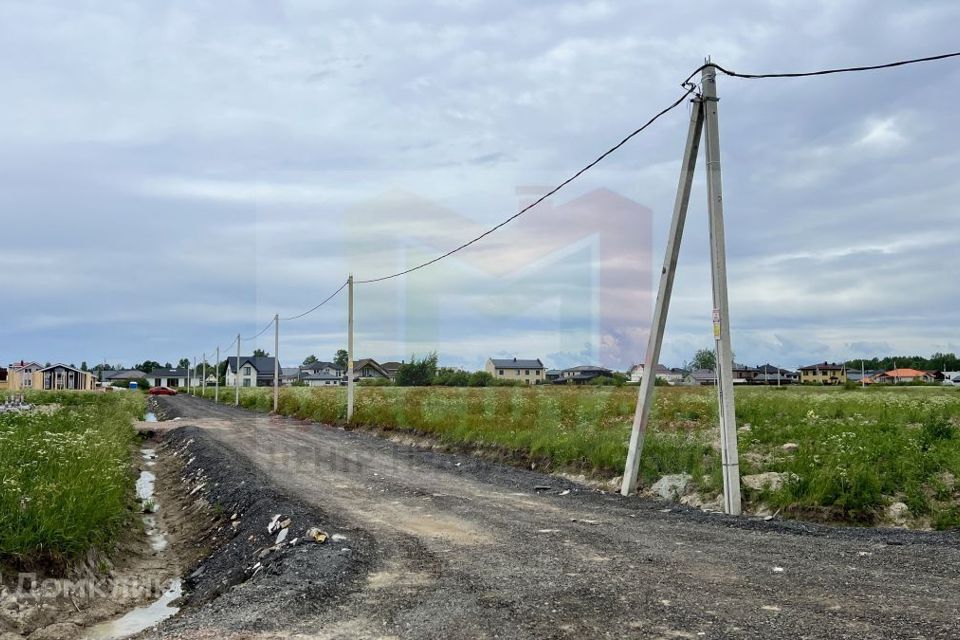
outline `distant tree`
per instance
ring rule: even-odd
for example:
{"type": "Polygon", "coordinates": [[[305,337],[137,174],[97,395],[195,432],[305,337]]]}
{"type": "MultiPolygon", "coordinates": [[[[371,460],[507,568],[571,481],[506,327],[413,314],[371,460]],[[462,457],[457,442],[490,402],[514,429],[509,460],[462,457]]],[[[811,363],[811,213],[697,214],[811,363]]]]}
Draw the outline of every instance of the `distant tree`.
{"type": "Polygon", "coordinates": [[[483,387],[490,386],[494,379],[492,374],[486,371],[476,371],[470,375],[468,386],[475,387],[483,387]]]}
{"type": "Polygon", "coordinates": [[[315,364],[319,362],[317,357],[315,355],[311,354],[304,359],[303,364],[305,366],[307,366],[315,364]]]}
{"type": "Polygon", "coordinates": [[[162,366],[158,361],[147,360],[139,364],[134,365],[134,369],[141,371],[145,373],[151,373],[154,369],[158,369],[162,366]]]}
{"type": "Polygon", "coordinates": [[[253,352],[253,356],[256,357],[268,357],[270,354],[262,349],[257,348],[253,352]]]}
{"type": "Polygon", "coordinates": [[[437,372],[431,384],[439,386],[462,387],[468,386],[470,381],[470,374],[467,372],[450,368],[440,368],[437,372]]]}
{"type": "Polygon", "coordinates": [[[164,364],[164,368],[168,369],[172,369],[173,367],[173,365],[169,362],[167,362],[164,364]]]}
{"type": "Polygon", "coordinates": [[[690,365],[693,369],[707,369],[714,370],[716,367],[716,356],[714,351],[709,349],[699,349],[695,354],[690,365]]]}
{"type": "Polygon", "coordinates": [[[333,361],[337,368],[342,370],[346,370],[348,366],[348,362],[349,356],[348,352],[344,349],[339,349],[336,353],[333,361]]]}
{"type": "Polygon", "coordinates": [[[186,369],[190,369],[191,365],[189,358],[182,358],[178,361],[177,368],[186,369]]]}
{"type": "Polygon", "coordinates": [[[411,357],[411,361],[400,366],[397,371],[396,376],[396,384],[399,386],[428,386],[435,378],[437,374],[437,354],[434,352],[418,361],[415,356],[411,357]]]}
{"type": "Polygon", "coordinates": [[[88,370],[88,366],[86,361],[82,361],[81,364],[81,368],[80,366],[81,371],[87,372],[88,370]]]}

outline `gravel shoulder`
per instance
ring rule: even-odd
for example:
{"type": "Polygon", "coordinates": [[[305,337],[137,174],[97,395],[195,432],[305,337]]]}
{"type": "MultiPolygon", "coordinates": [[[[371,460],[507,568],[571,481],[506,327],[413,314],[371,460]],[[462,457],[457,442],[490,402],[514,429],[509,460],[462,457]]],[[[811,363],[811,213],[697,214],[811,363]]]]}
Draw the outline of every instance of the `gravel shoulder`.
{"type": "Polygon", "coordinates": [[[365,433],[248,412],[183,395],[158,400],[161,409],[179,428],[167,434],[168,446],[188,446],[204,471],[212,504],[242,505],[241,521],[255,528],[237,535],[205,564],[207,580],[222,586],[204,588],[202,573],[184,612],[161,627],[165,633],[199,637],[273,633],[327,638],[386,637],[422,638],[453,637],[547,638],[560,637],[825,638],[960,638],[960,536],[956,533],[929,533],[890,529],[833,528],[805,523],[725,517],[655,501],[600,492],[556,477],[458,455],[413,448],[365,433]],[[317,526],[346,537],[349,542],[288,548],[276,556],[274,570],[250,577],[251,556],[263,548],[270,516],[289,510],[295,527],[317,526]],[[256,529],[264,536],[241,545],[256,529]]]}

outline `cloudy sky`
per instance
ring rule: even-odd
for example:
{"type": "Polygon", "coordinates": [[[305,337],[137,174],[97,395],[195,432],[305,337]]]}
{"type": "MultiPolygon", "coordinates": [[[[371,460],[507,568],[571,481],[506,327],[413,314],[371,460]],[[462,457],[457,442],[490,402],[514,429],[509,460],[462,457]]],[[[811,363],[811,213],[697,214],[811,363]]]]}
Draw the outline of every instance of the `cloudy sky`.
{"type": "MultiPolygon", "coordinates": [[[[960,7],[956,2],[705,2],[656,7],[650,3],[445,0],[417,2],[52,2],[5,0],[0,3],[0,120],[0,296],[0,360],[126,363],[194,357],[259,331],[272,317],[300,314],[341,285],[350,270],[363,280],[409,267],[460,244],[566,177],[680,95],[679,82],[706,57],[741,72],[788,71],[883,62],[955,50],[960,7]]],[[[718,80],[734,351],[740,361],[795,366],[823,360],[906,352],[960,351],[957,262],[960,155],[955,132],[960,60],[887,71],[797,80],[718,80]]],[[[357,355],[393,360],[436,350],[444,363],[478,367],[488,355],[540,357],[553,367],[595,361],[622,368],[643,358],[654,273],[659,271],[689,112],[684,104],[566,190],[483,243],[405,278],[357,287],[357,355]]],[[[703,173],[696,182],[662,361],[677,366],[711,341],[711,307],[703,173]]],[[[325,359],[346,342],[345,297],[300,320],[282,323],[281,355],[290,365],[312,352],[325,359]]],[[[272,352],[272,331],[256,344],[272,352]]]]}

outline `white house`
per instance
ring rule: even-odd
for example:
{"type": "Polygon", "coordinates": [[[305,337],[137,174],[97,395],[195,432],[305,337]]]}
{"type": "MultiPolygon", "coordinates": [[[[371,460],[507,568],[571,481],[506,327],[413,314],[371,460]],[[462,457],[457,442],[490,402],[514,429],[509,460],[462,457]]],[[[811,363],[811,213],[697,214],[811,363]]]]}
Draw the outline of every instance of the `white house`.
{"type": "MultiPolygon", "coordinates": [[[[675,368],[669,368],[659,363],[655,368],[655,374],[657,378],[672,385],[680,384],[688,373],[684,370],[675,368]]],[[[638,383],[642,380],[645,364],[641,363],[634,366],[630,372],[630,382],[638,383]]]]}
{"type": "Polygon", "coordinates": [[[187,386],[187,382],[188,370],[181,368],[158,368],[144,375],[150,387],[156,387],[179,388],[187,386]]]}
{"type": "MultiPolygon", "coordinates": [[[[275,362],[276,358],[267,356],[242,356],[239,360],[239,378],[241,387],[273,386],[275,362]]],[[[238,373],[237,359],[234,355],[226,359],[228,364],[225,377],[225,386],[236,386],[238,373]]]]}

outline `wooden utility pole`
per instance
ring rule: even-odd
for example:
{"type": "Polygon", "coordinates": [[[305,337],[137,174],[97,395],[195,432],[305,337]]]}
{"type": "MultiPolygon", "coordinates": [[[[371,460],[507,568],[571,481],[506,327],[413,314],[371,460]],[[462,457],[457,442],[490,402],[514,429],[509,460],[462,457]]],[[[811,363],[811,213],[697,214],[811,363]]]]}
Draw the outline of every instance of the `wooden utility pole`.
{"type": "Polygon", "coordinates": [[[275,359],[274,376],[273,412],[278,413],[279,393],[280,372],[279,353],[279,314],[275,314],[275,344],[274,355],[275,359]]]}
{"type": "Polygon", "coordinates": [[[347,373],[348,377],[347,394],[347,423],[351,422],[354,411],[354,279],[351,273],[348,278],[348,354],[347,373]]]}
{"type": "Polygon", "coordinates": [[[702,71],[703,94],[694,100],[673,215],[647,349],[621,491],[624,496],[635,491],[638,483],[641,454],[653,398],[657,366],[659,359],[696,163],[700,140],[704,137],[705,145],[713,302],[713,327],[717,360],[716,379],[717,383],[725,511],[738,516],[741,512],[741,504],[736,425],[733,390],[733,355],[730,341],[722,194],[715,68],[707,65],[702,71]]]}

